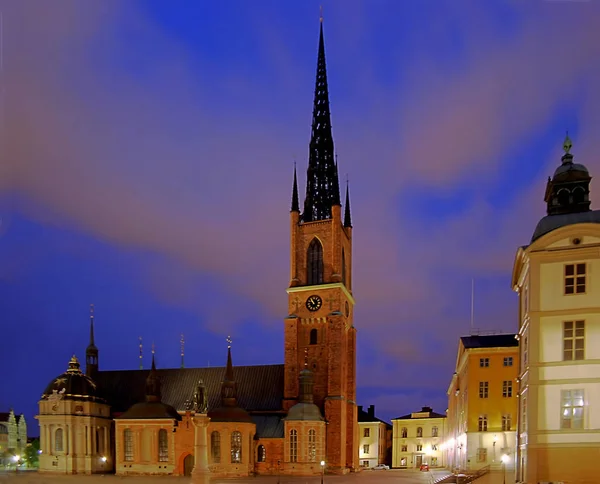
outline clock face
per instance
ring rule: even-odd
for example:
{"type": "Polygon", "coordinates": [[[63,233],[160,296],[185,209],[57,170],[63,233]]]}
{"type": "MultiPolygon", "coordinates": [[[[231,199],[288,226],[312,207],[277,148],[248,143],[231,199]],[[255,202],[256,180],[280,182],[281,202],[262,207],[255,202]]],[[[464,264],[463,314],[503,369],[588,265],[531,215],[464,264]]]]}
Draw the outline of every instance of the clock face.
{"type": "Polygon", "coordinates": [[[321,298],[317,295],[313,295],[309,297],[308,298],[306,302],[306,306],[309,311],[316,311],[320,309],[322,305],[322,302],[321,298]]]}

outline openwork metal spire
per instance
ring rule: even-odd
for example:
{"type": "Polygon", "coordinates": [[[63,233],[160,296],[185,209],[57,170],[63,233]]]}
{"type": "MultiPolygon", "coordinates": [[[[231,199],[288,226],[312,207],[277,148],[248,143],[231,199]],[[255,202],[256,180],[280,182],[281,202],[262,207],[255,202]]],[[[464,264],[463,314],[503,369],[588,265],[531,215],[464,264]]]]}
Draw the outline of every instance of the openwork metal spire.
{"type": "Polygon", "coordinates": [[[309,149],[309,163],[307,173],[307,181],[306,196],[304,206],[303,221],[307,222],[327,219],[331,218],[331,206],[340,204],[340,197],[337,167],[334,161],[334,147],[332,135],[324,43],[322,16],[321,18],[316,82],[313,111],[311,138],[309,149]]]}

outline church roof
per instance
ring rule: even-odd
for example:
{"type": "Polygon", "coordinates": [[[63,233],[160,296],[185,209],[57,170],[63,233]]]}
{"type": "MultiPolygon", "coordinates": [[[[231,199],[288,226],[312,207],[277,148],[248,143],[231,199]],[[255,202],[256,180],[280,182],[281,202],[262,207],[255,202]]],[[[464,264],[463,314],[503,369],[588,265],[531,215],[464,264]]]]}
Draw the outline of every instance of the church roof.
{"type": "Polygon", "coordinates": [[[259,438],[284,438],[284,423],[282,414],[272,414],[270,415],[251,415],[252,420],[256,426],[256,433],[259,438]]]}
{"type": "MultiPolygon", "coordinates": [[[[272,365],[236,366],[234,370],[237,383],[237,398],[239,406],[249,411],[273,411],[280,410],[282,406],[284,377],[284,364],[272,365]]],[[[158,369],[157,372],[161,380],[162,401],[180,411],[186,410],[186,402],[191,402],[193,394],[200,379],[204,381],[207,393],[209,410],[218,408],[221,404],[221,385],[225,375],[225,367],[206,368],[158,369]]],[[[96,379],[103,396],[107,399],[114,413],[124,412],[133,405],[144,400],[146,380],[149,370],[114,370],[98,372],[96,379]]]]}

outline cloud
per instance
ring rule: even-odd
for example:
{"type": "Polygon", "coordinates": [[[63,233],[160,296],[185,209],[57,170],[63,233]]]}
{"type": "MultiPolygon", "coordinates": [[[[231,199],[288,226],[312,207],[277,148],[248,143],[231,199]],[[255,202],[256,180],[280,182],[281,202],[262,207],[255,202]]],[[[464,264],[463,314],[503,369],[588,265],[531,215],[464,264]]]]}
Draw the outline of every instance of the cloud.
{"type": "MultiPolygon", "coordinates": [[[[243,47],[259,56],[271,75],[267,82],[245,62],[233,60],[226,67],[210,58],[203,42],[193,48],[131,5],[116,1],[82,5],[70,0],[51,7],[21,0],[5,8],[5,117],[0,174],[0,191],[18,193],[22,210],[45,224],[69,225],[117,246],[159,254],[164,260],[145,269],[147,287],[169,303],[188,306],[203,315],[210,330],[234,326],[253,314],[270,322],[286,313],[283,289],[288,282],[288,211],[290,199],[292,156],[298,154],[300,167],[304,163],[309,129],[314,52],[309,52],[310,72],[296,53],[301,49],[276,22],[265,32],[264,21],[253,16],[254,33],[243,47]],[[237,301],[236,307],[213,311],[205,302],[216,293],[237,301]],[[210,279],[214,291],[196,300],[197,274],[210,279]]],[[[363,367],[359,381],[399,388],[422,367],[437,375],[422,384],[440,386],[453,362],[457,336],[469,325],[469,279],[506,278],[506,290],[495,284],[487,297],[495,303],[482,325],[512,328],[508,282],[514,249],[527,241],[542,210],[543,179],[508,186],[502,204],[490,199],[488,191],[497,187],[508,169],[519,179],[522,147],[542,130],[551,130],[565,102],[574,105],[581,128],[575,155],[600,170],[593,144],[600,125],[599,69],[600,37],[595,23],[597,4],[513,6],[509,12],[513,28],[509,33],[479,1],[466,14],[451,5],[433,21],[415,16],[417,27],[403,40],[415,42],[409,58],[399,55],[407,46],[392,42],[379,58],[369,41],[376,23],[357,14],[363,6],[341,9],[354,26],[340,34],[341,43],[357,48],[336,58],[336,24],[329,30],[328,55],[335,60],[334,128],[342,173],[350,172],[354,223],[354,286],[358,304],[355,320],[366,351],[381,351],[382,357],[363,367]],[[426,198],[439,193],[466,193],[471,188],[463,211],[438,220],[419,216],[426,198]],[[457,35],[462,45],[454,66],[439,51],[457,35]],[[380,62],[403,79],[382,79],[380,62]],[[410,186],[420,197],[408,199],[404,195],[410,186]]],[[[375,9],[387,29],[400,25],[375,9]]],[[[558,156],[540,160],[550,173],[558,156]]]]}

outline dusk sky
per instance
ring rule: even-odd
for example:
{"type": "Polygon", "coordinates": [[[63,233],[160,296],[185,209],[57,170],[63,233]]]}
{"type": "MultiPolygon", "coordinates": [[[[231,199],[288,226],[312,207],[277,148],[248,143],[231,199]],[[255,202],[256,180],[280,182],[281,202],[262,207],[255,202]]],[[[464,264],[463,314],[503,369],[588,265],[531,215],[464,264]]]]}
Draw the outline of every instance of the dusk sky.
{"type": "MultiPolygon", "coordinates": [[[[179,367],[179,334],[185,334],[185,366],[224,366],[227,334],[233,336],[233,365],[282,363],[289,269],[289,216],[294,159],[303,200],[318,46],[319,1],[226,1],[180,2],[117,0],[0,0],[3,23],[0,137],[0,317],[2,331],[0,411],[25,412],[31,435],[40,435],[34,419],[37,402],[48,381],[64,371],[73,352],[83,363],[89,336],[89,305],[94,302],[100,369],[137,369],[139,336],[143,337],[146,368],[154,341],[158,368],[179,367]]],[[[565,130],[570,131],[575,159],[600,178],[600,1],[323,0],[324,28],[334,141],[342,180],[349,176],[354,232],[353,270],[358,353],[358,405],[375,404],[378,417],[390,419],[428,405],[442,413],[447,407],[446,391],[454,369],[459,336],[470,333],[471,279],[475,280],[474,326],[484,330],[517,331],[517,299],[509,284],[516,247],[527,244],[538,220],[545,214],[544,185],[560,161],[565,130]]],[[[592,208],[600,208],[600,197],[592,180],[592,208]]]]}

